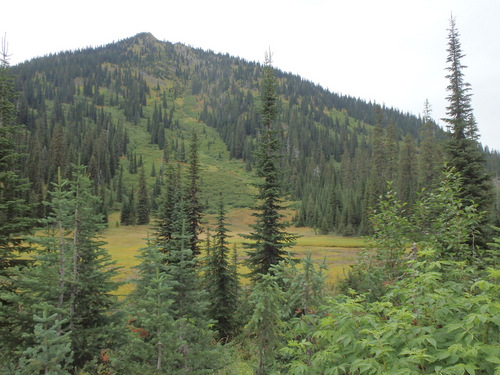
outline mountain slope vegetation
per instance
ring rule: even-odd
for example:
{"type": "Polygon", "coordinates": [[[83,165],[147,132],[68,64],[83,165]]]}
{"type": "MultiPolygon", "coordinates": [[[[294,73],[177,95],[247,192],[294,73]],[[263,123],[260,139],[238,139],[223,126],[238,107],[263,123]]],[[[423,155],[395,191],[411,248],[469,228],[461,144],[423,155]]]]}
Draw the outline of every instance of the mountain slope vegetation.
{"type": "MultiPolygon", "coordinates": [[[[190,132],[199,133],[203,188],[206,206],[215,211],[215,196],[222,190],[229,207],[251,206],[253,156],[260,118],[258,91],[262,76],[260,64],[221,54],[158,40],[147,32],[133,37],[97,48],[63,52],[31,60],[13,67],[18,93],[18,120],[27,130],[21,142],[29,146],[24,171],[32,184],[31,200],[36,203],[37,216],[43,216],[45,208],[41,203],[47,196],[47,188],[55,179],[59,167],[63,177],[71,175],[72,164],[86,164],[96,192],[103,199],[102,214],[132,206],[136,199],[140,168],[146,169],[151,209],[155,209],[163,181],[165,165],[171,162],[185,163],[190,132]]],[[[290,73],[277,71],[282,150],[286,192],[296,204],[295,224],[313,227],[321,231],[349,235],[369,233],[370,228],[365,215],[386,186],[378,177],[396,182],[398,192],[412,203],[416,195],[408,192],[430,187],[429,168],[417,168],[417,162],[424,153],[423,133],[426,121],[401,111],[332,92],[290,73]],[[404,181],[397,181],[400,175],[410,176],[404,181]]],[[[428,160],[440,165],[439,142],[446,136],[429,118],[427,128],[434,144],[427,145],[428,160]]],[[[498,169],[498,154],[488,153],[490,169],[498,169]]]]}

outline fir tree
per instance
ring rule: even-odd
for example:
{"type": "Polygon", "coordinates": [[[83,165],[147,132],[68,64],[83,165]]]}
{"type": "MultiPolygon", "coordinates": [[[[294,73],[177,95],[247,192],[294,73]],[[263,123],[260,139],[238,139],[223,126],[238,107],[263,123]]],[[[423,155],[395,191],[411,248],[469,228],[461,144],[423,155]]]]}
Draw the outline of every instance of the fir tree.
{"type": "Polygon", "coordinates": [[[424,106],[423,124],[420,136],[421,140],[418,157],[418,190],[430,190],[436,186],[440,179],[443,162],[441,147],[436,139],[437,126],[432,122],[431,115],[431,108],[427,99],[424,106]]]}
{"type": "Polygon", "coordinates": [[[177,371],[194,372],[217,367],[216,360],[216,347],[212,347],[213,332],[210,328],[211,321],[207,319],[208,302],[205,291],[201,286],[201,281],[198,276],[196,267],[197,263],[192,251],[189,246],[190,242],[190,235],[187,230],[187,221],[184,204],[182,200],[177,203],[173,217],[171,238],[161,244],[160,249],[165,255],[165,271],[171,276],[174,283],[173,290],[173,302],[172,307],[174,312],[177,351],[182,354],[176,366],[177,371]]]}
{"type": "Polygon", "coordinates": [[[190,243],[189,245],[195,257],[200,254],[199,242],[199,235],[201,232],[201,224],[203,209],[202,203],[200,201],[200,191],[199,158],[198,151],[199,145],[197,133],[193,129],[190,146],[189,158],[188,162],[189,166],[187,177],[186,196],[186,205],[188,225],[188,231],[190,235],[190,243]]]}
{"type": "Polygon", "coordinates": [[[175,284],[165,267],[165,256],[156,245],[149,243],[147,247],[143,249],[138,257],[142,261],[137,268],[139,276],[136,287],[130,298],[132,302],[132,316],[128,326],[131,336],[128,343],[125,347],[125,361],[121,364],[123,372],[168,374],[172,372],[181,355],[178,350],[174,318],[176,312],[173,308],[174,298],[173,289],[175,284]]]}
{"type": "Polygon", "coordinates": [[[250,302],[254,307],[252,316],[246,328],[255,338],[258,362],[255,373],[258,375],[268,374],[276,354],[276,349],[280,346],[283,326],[281,306],[284,304],[284,295],[273,276],[269,274],[263,274],[256,283],[250,297],[250,302]]]}
{"type": "MultiPolygon", "coordinates": [[[[449,73],[446,77],[449,81],[447,89],[449,93],[447,99],[449,104],[446,112],[448,117],[443,119],[449,126],[450,138],[446,146],[449,163],[460,175],[462,180],[461,196],[467,204],[473,203],[477,204],[479,212],[486,211],[491,213],[492,208],[492,181],[486,171],[484,158],[477,140],[478,135],[471,104],[470,84],[465,82],[463,71],[466,67],[461,62],[464,55],[462,51],[455,19],[451,17],[448,37],[447,62],[450,65],[446,68],[449,73]]],[[[487,222],[481,222],[477,229],[484,234],[488,227],[487,222]]],[[[481,241],[481,245],[485,245],[491,238],[485,238],[481,241]]],[[[485,216],[484,220],[488,221],[490,216],[485,216]]]]}
{"type": "Polygon", "coordinates": [[[142,166],[139,178],[139,183],[137,195],[138,195],[137,208],[136,210],[137,214],[137,224],[140,225],[148,224],[150,220],[150,207],[149,203],[147,186],[146,181],[145,175],[144,166],[142,166]]]}
{"type": "Polygon", "coordinates": [[[116,305],[116,296],[112,295],[118,284],[111,279],[117,274],[114,264],[106,250],[102,247],[105,243],[96,239],[103,226],[102,216],[98,214],[99,198],[91,194],[91,182],[84,174],[84,166],[74,166],[75,172],[71,180],[62,180],[59,173],[58,183],[54,185],[49,205],[52,210],[51,216],[42,222],[46,225],[46,236],[34,236],[31,240],[38,245],[37,265],[23,275],[23,286],[27,296],[31,296],[34,306],[42,302],[52,305],[59,321],[67,320],[67,324],[60,325],[60,335],[71,331],[71,349],[73,353],[73,366],[81,368],[89,361],[98,356],[102,350],[113,346],[114,334],[113,324],[117,322],[117,315],[113,310],[116,305]]]}
{"type": "Polygon", "coordinates": [[[42,316],[34,315],[33,319],[36,323],[34,330],[34,344],[24,351],[19,361],[17,375],[47,374],[60,375],[69,375],[72,361],[71,340],[71,332],[61,334],[61,326],[67,322],[64,320],[59,320],[57,312],[49,316],[48,311],[52,309],[49,305],[45,304],[43,308],[42,316]]]}
{"type": "Polygon", "coordinates": [[[207,262],[206,273],[209,305],[209,316],[216,322],[214,326],[220,339],[228,340],[235,335],[235,315],[238,305],[237,298],[238,282],[237,275],[234,271],[234,266],[230,261],[229,247],[227,230],[226,215],[223,199],[221,194],[219,208],[216,231],[213,237],[213,245],[207,246],[210,250],[207,262]]]}
{"type": "Polygon", "coordinates": [[[182,196],[180,184],[180,167],[176,168],[170,163],[166,165],[166,182],[157,215],[158,219],[157,226],[155,233],[156,240],[161,248],[169,242],[172,238],[174,227],[174,217],[177,205],[181,199],[182,196]]]}
{"type": "Polygon", "coordinates": [[[279,158],[280,144],[275,123],[278,115],[278,105],[277,82],[271,62],[270,52],[266,57],[261,86],[261,98],[262,106],[261,110],[262,124],[260,138],[256,155],[257,162],[256,173],[260,180],[257,184],[258,190],[257,198],[259,202],[254,208],[256,212],[252,214],[256,219],[256,223],[251,225],[252,231],[249,235],[243,235],[245,239],[252,241],[245,244],[246,248],[251,249],[248,253],[248,264],[253,278],[257,279],[262,275],[270,272],[270,267],[284,259],[287,253],[285,249],[293,245],[296,236],[285,231],[288,225],[284,221],[284,215],[280,212],[284,209],[282,179],[279,158]]]}
{"type": "Polygon", "coordinates": [[[29,233],[35,222],[30,216],[31,206],[27,200],[30,188],[29,181],[21,176],[21,156],[15,142],[15,136],[20,132],[20,128],[15,124],[15,97],[14,88],[10,72],[6,40],[2,38],[2,44],[0,54],[0,341],[3,347],[0,359],[4,355],[9,356],[10,351],[15,349],[21,339],[21,332],[17,329],[22,329],[17,320],[18,310],[14,301],[18,296],[16,282],[17,267],[29,265],[27,258],[20,256],[30,250],[23,240],[23,236],[29,233]]]}

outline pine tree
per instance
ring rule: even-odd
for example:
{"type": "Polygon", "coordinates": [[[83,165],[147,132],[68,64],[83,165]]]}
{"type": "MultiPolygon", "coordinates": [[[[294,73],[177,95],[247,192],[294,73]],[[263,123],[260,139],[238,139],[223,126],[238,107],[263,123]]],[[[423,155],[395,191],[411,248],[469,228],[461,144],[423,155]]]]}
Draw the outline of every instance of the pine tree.
{"type": "Polygon", "coordinates": [[[214,326],[219,338],[227,341],[233,337],[235,333],[235,315],[238,305],[237,298],[238,282],[237,275],[233,270],[234,266],[231,264],[228,243],[228,233],[224,203],[221,195],[219,204],[219,208],[216,231],[213,237],[213,245],[207,246],[210,250],[207,256],[208,258],[205,272],[206,274],[209,305],[209,317],[216,322],[214,326]]]}
{"type": "Polygon", "coordinates": [[[284,259],[287,253],[285,249],[293,245],[296,236],[285,231],[288,225],[284,221],[284,215],[280,212],[284,209],[282,179],[279,158],[280,144],[275,124],[278,114],[277,80],[274,74],[274,70],[271,64],[271,54],[266,55],[261,86],[261,106],[262,126],[258,148],[255,155],[257,160],[256,173],[260,180],[257,184],[258,190],[257,198],[259,202],[254,208],[256,212],[252,214],[256,219],[256,223],[250,226],[253,231],[248,235],[242,237],[253,242],[245,243],[245,248],[253,250],[248,252],[248,264],[253,278],[257,279],[262,275],[270,272],[270,267],[284,259]]]}
{"type": "MultiPolygon", "coordinates": [[[[493,189],[491,178],[486,172],[485,161],[477,141],[478,136],[471,103],[470,84],[465,82],[463,70],[467,67],[460,62],[464,56],[461,49],[461,45],[455,20],[452,16],[450,20],[450,25],[448,38],[447,61],[449,65],[446,69],[450,73],[445,77],[450,81],[447,90],[450,94],[447,98],[449,104],[446,112],[448,117],[443,119],[449,126],[450,138],[446,146],[449,164],[456,172],[460,173],[462,180],[461,196],[467,204],[476,203],[480,212],[485,211],[492,213],[493,189]]],[[[484,234],[488,227],[487,222],[482,222],[478,227],[479,231],[484,234]]],[[[484,245],[491,239],[485,238],[480,245],[484,245]]],[[[489,216],[485,216],[485,220],[489,220],[489,216]]]]}

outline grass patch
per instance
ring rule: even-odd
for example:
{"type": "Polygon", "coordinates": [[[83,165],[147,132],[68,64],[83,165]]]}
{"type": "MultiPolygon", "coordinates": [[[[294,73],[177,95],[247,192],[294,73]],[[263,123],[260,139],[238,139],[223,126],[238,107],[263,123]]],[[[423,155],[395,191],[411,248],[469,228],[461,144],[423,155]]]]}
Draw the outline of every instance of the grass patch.
{"type": "MultiPolygon", "coordinates": [[[[331,235],[316,235],[311,228],[290,228],[290,232],[301,235],[294,247],[289,250],[299,258],[304,258],[307,252],[311,252],[312,259],[318,262],[325,261],[328,268],[328,276],[327,283],[332,286],[343,276],[346,269],[353,264],[358,253],[364,245],[364,240],[360,238],[343,237],[331,235]]],[[[121,267],[117,280],[124,283],[116,293],[120,296],[125,296],[133,290],[133,279],[137,277],[133,267],[139,264],[139,259],[135,256],[139,255],[139,250],[147,245],[147,237],[153,235],[154,229],[152,225],[134,226],[119,226],[119,213],[115,213],[109,216],[109,227],[104,231],[102,239],[107,242],[106,248],[119,267],[121,267]]],[[[230,246],[236,245],[238,250],[239,272],[242,277],[248,273],[248,269],[244,264],[246,253],[243,247],[243,238],[238,234],[250,233],[250,225],[253,220],[250,209],[244,208],[238,208],[230,211],[227,215],[228,228],[230,236],[229,240],[230,246]]],[[[206,220],[213,229],[215,221],[214,217],[209,215],[206,220]]]]}

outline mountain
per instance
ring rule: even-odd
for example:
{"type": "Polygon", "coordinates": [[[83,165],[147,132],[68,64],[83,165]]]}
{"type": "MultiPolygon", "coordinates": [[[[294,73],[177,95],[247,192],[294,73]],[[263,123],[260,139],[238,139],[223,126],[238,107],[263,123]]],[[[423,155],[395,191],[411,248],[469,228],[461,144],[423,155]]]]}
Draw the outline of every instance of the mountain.
{"type": "MultiPolygon", "coordinates": [[[[135,203],[140,168],[144,168],[148,177],[151,206],[156,209],[166,163],[184,164],[191,132],[197,132],[200,140],[200,155],[204,197],[209,211],[214,207],[219,190],[223,193],[229,207],[246,207],[252,205],[253,153],[259,130],[259,84],[262,74],[260,64],[231,56],[157,40],[151,33],[142,33],[133,37],[100,47],[64,52],[34,59],[12,67],[18,93],[18,121],[27,128],[20,142],[28,147],[23,171],[32,183],[31,200],[38,202],[36,216],[43,216],[48,185],[56,178],[58,168],[63,176],[69,175],[77,162],[86,165],[95,190],[103,199],[102,213],[131,206],[135,203]]],[[[412,202],[418,189],[432,185],[436,166],[441,163],[440,143],[447,135],[435,124],[401,111],[332,92],[290,73],[277,70],[280,116],[284,177],[290,198],[296,211],[295,223],[342,234],[363,234],[368,232],[367,211],[384,191],[387,180],[394,180],[394,187],[407,202],[412,202]],[[424,154],[431,160],[431,169],[424,164],[424,154]]],[[[495,172],[500,171],[499,154],[488,153],[488,166],[495,172]]]]}

